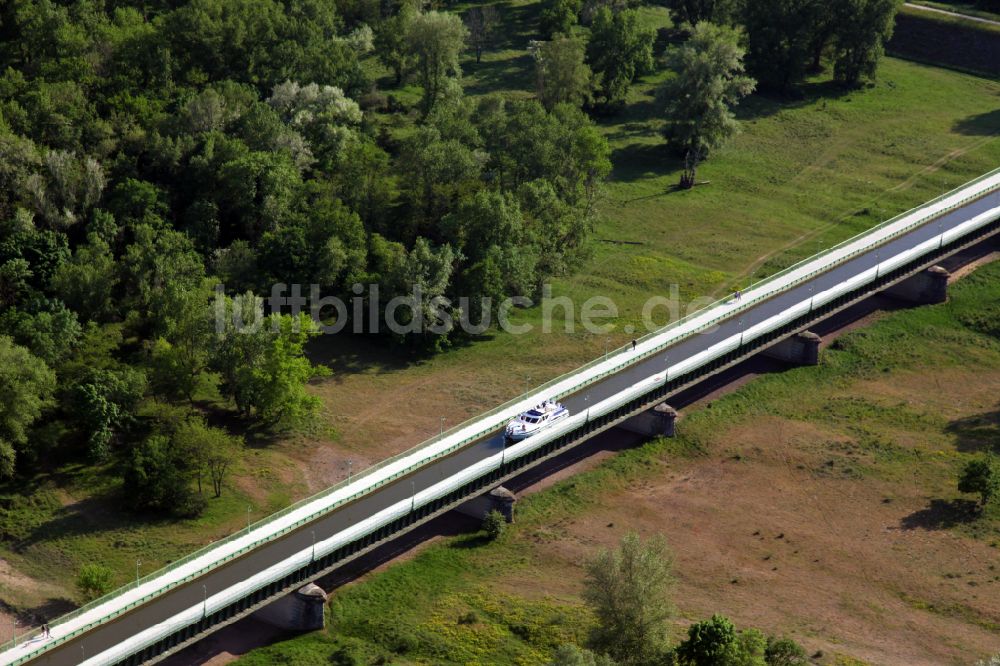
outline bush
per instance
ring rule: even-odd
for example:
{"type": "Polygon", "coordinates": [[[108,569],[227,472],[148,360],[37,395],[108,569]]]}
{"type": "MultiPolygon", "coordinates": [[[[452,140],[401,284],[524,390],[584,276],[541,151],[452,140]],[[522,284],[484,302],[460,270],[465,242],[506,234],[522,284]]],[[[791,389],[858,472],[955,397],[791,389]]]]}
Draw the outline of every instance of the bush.
{"type": "Polygon", "coordinates": [[[98,564],[86,564],[80,570],[77,577],[76,585],[81,594],[89,601],[100,597],[109,592],[112,588],[113,571],[108,567],[98,564]]]}
{"type": "Polygon", "coordinates": [[[193,492],[190,487],[192,458],[185,451],[178,447],[167,437],[160,435],[153,435],[137,445],[125,462],[122,472],[124,493],[131,507],[139,511],[147,511],[187,518],[199,516],[207,503],[202,496],[193,492]]]}
{"type": "Polygon", "coordinates": [[[488,538],[492,541],[501,537],[506,529],[506,519],[499,511],[493,510],[488,513],[483,522],[483,528],[488,538]]]}
{"type": "Polygon", "coordinates": [[[768,638],[768,642],[765,652],[765,660],[768,666],[804,666],[809,663],[805,650],[796,642],[789,638],[776,638],[772,636],[768,638]]]}
{"type": "Polygon", "coordinates": [[[985,507],[992,499],[1000,493],[1000,465],[992,455],[987,457],[973,460],[966,463],[958,480],[958,491],[965,493],[979,493],[981,506],[985,507]]]}

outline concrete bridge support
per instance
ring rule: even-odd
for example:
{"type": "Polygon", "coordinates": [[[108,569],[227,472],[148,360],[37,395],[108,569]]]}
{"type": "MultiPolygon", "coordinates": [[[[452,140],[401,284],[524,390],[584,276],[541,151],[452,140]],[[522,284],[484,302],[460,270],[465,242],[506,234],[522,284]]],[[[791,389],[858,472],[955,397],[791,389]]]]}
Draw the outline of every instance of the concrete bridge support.
{"type": "Polygon", "coordinates": [[[254,612],[253,616],[268,624],[286,630],[304,632],[323,629],[325,621],[324,608],[328,597],[323,590],[313,583],[309,583],[296,591],[283,597],[264,607],[254,612]]]}
{"type": "Polygon", "coordinates": [[[950,274],[946,269],[940,266],[933,266],[912,276],[885,290],[885,294],[902,300],[921,305],[942,303],[947,300],[947,287],[950,274]]]}
{"type": "Polygon", "coordinates": [[[653,408],[630,418],[617,426],[630,432],[650,437],[664,436],[672,438],[675,434],[675,422],[678,414],[672,407],[665,403],[660,403],[653,408]]]}
{"type": "Polygon", "coordinates": [[[500,486],[485,494],[472,499],[458,506],[455,510],[471,517],[482,520],[493,510],[499,511],[504,517],[508,523],[512,523],[514,516],[514,506],[516,502],[516,495],[504,487],[500,486]]]}
{"type": "Polygon", "coordinates": [[[810,331],[805,331],[785,339],[762,352],[766,356],[782,361],[798,365],[814,366],[819,364],[819,348],[821,340],[820,336],[810,331]]]}

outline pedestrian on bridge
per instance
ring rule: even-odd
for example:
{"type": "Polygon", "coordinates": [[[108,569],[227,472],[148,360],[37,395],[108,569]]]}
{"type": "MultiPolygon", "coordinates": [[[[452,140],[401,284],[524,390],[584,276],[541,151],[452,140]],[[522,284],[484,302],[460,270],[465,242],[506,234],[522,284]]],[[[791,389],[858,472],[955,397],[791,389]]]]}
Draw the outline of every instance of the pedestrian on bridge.
{"type": "Polygon", "coordinates": [[[633,338],[631,342],[632,348],[632,350],[635,351],[637,346],[637,341],[634,339],[633,338]]]}

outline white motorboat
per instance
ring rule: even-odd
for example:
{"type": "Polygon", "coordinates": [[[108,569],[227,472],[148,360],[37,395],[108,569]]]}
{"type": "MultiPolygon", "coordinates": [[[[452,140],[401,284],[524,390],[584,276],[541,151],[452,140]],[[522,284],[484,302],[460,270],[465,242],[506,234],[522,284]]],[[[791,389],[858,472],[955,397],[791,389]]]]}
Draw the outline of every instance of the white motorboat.
{"type": "Polygon", "coordinates": [[[505,435],[508,440],[515,441],[520,441],[537,433],[570,415],[569,411],[561,404],[554,401],[545,401],[534,408],[526,411],[510,421],[505,429],[505,435]]]}

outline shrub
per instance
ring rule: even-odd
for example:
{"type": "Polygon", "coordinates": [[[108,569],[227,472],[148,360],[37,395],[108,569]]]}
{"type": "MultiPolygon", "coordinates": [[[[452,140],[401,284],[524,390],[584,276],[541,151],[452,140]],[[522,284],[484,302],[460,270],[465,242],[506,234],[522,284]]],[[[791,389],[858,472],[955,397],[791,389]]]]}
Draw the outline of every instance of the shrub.
{"type": "Polygon", "coordinates": [[[979,493],[981,505],[985,507],[1000,491],[1000,466],[992,455],[984,458],[972,460],[965,465],[958,480],[958,491],[965,493],[979,493]]]}
{"type": "Polygon", "coordinates": [[[109,592],[112,588],[113,571],[108,567],[98,564],[91,563],[82,566],[78,574],[76,584],[79,591],[88,601],[100,597],[109,592]]]}
{"type": "Polygon", "coordinates": [[[809,663],[805,650],[796,642],[789,638],[776,638],[772,636],[768,638],[768,642],[765,652],[765,660],[768,666],[804,666],[809,663]]]}
{"type": "Polygon", "coordinates": [[[490,540],[496,540],[502,536],[506,528],[506,519],[499,511],[493,510],[488,513],[483,522],[483,529],[490,540]]]}

